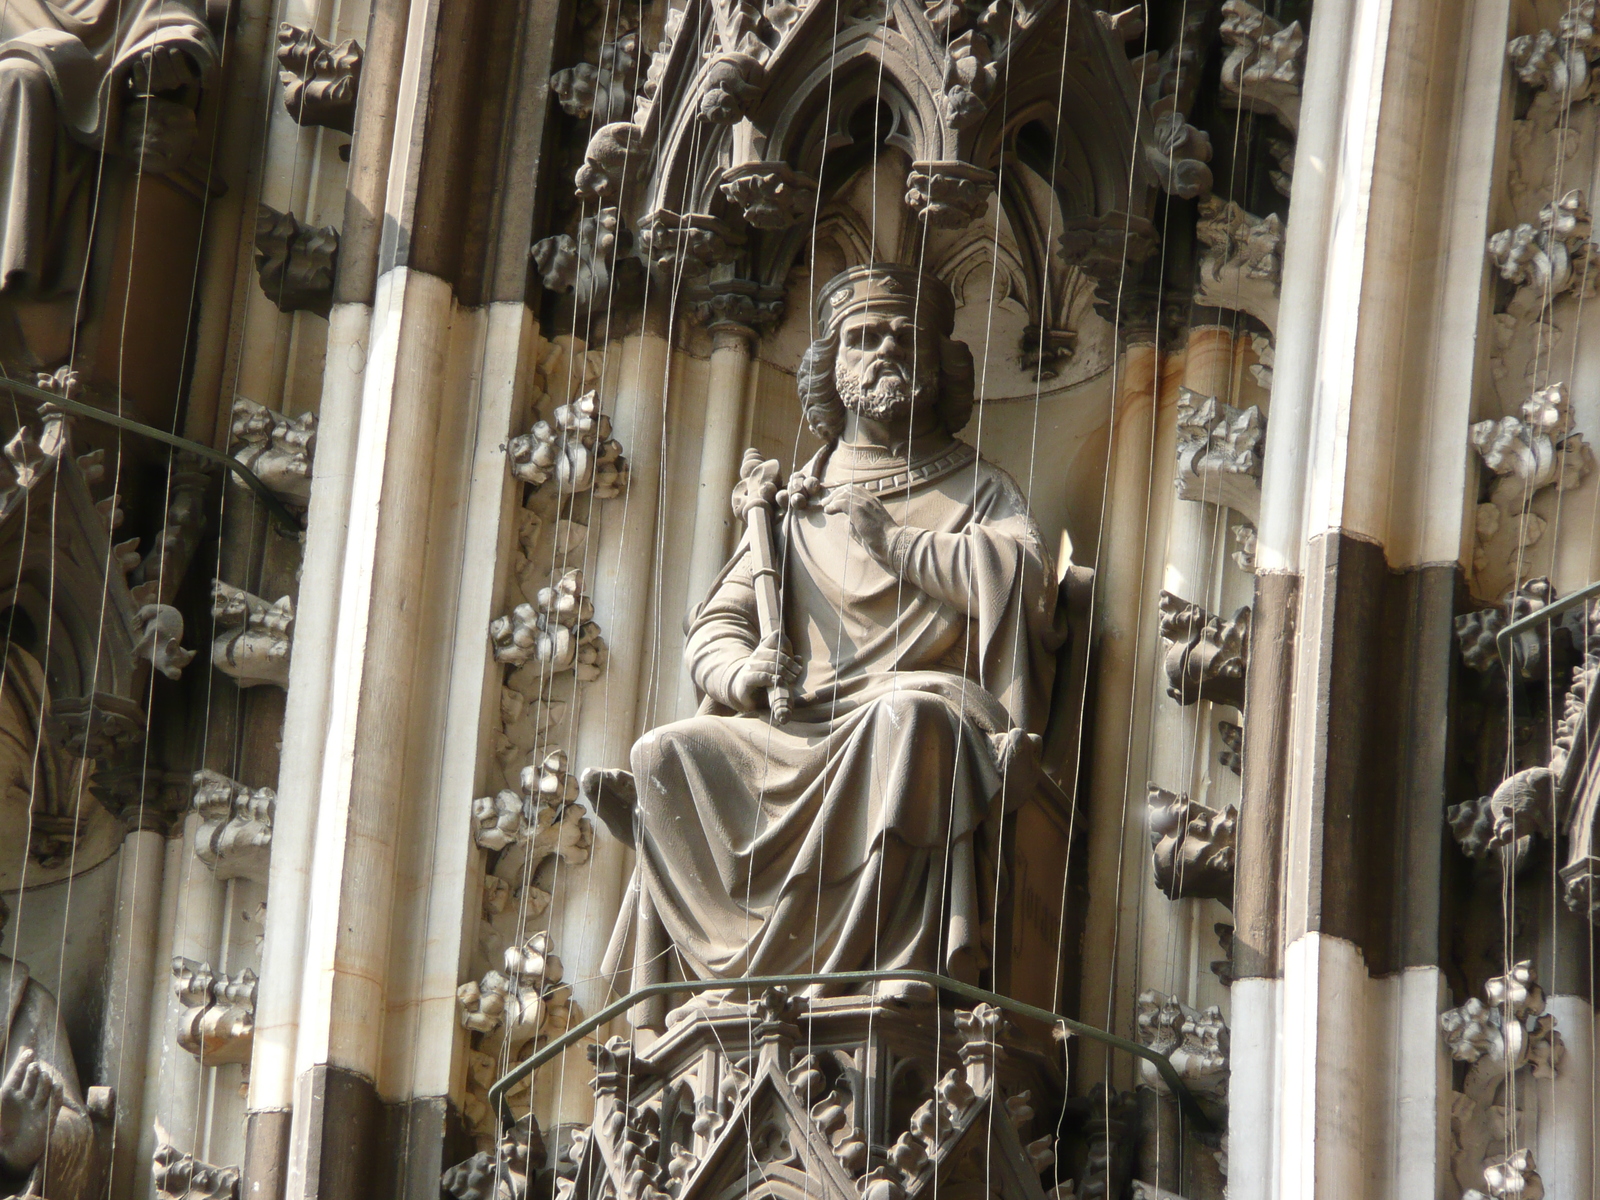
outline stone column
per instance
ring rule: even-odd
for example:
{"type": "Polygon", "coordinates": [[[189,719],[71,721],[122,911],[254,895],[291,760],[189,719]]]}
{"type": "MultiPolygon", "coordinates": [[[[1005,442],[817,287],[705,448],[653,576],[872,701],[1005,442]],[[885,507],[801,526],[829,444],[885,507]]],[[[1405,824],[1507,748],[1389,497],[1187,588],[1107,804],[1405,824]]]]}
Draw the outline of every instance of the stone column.
{"type": "Polygon", "coordinates": [[[110,1178],[110,1194],[115,1197],[130,1196],[141,1173],[138,1154],[144,1122],[144,1072],[150,1036],[161,1037],[162,1024],[157,1018],[153,1032],[152,991],[156,977],[166,841],[155,821],[165,821],[165,815],[151,809],[149,827],[137,826],[128,831],[120,851],[115,924],[112,940],[100,1071],[97,1083],[115,1088],[117,1134],[110,1178]]]}
{"type": "MultiPolygon", "coordinates": [[[[713,326],[713,341],[686,598],[688,608],[701,604],[724,564],[736,538],[731,498],[743,453],[744,413],[755,331],[746,325],[729,322],[713,326]]],[[[678,672],[678,717],[692,716],[696,706],[694,688],[685,671],[678,672]]]]}

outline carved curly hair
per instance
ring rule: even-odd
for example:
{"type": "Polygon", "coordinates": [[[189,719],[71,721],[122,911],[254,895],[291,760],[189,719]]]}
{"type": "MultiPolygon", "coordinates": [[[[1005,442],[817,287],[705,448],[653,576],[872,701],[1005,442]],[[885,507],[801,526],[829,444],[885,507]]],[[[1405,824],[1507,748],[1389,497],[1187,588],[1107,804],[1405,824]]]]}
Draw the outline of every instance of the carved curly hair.
{"type": "MultiPolygon", "coordinates": [[[[840,337],[836,329],[824,337],[812,342],[803,357],[797,373],[797,383],[806,422],[814,433],[828,443],[835,442],[841,435],[844,427],[845,407],[835,388],[834,373],[840,337]]],[[[936,409],[941,422],[949,433],[956,434],[969,422],[975,398],[975,367],[972,353],[966,343],[939,335],[940,379],[936,409]]]]}

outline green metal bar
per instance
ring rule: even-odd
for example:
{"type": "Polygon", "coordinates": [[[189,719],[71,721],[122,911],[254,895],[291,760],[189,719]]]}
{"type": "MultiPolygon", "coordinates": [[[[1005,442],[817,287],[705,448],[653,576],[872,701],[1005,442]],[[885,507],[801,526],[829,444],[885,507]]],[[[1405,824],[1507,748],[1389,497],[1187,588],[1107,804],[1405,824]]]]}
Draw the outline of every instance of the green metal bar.
{"type": "Polygon", "coordinates": [[[262,501],[269,511],[286,530],[298,534],[304,529],[302,523],[251,470],[235,459],[200,443],[192,441],[102,409],[17,380],[0,377],[0,386],[37,401],[51,404],[68,413],[111,425],[189,452],[226,467],[240,477],[262,501]]]}
{"type": "Polygon", "coordinates": [[[759,976],[728,980],[715,979],[655,983],[636,989],[540,1048],[532,1056],[512,1068],[489,1088],[488,1102],[503,1124],[508,1123],[502,1100],[509,1088],[598,1028],[626,1012],[638,1001],[665,994],[719,990],[756,990],[770,987],[822,983],[853,985],[899,980],[922,982],[973,1001],[984,1002],[1122,1050],[1153,1063],[1190,1119],[1203,1130],[1214,1131],[1217,1127],[1182,1080],[1167,1057],[1148,1047],[1058,1014],[933,972],[904,969],[759,976]]]}
{"type": "Polygon", "coordinates": [[[1498,632],[1496,636],[1497,651],[1509,685],[1512,677],[1513,665],[1510,654],[1510,644],[1513,637],[1522,632],[1554,619],[1600,593],[1600,581],[1595,581],[1581,589],[1514,622],[1498,632]]]}

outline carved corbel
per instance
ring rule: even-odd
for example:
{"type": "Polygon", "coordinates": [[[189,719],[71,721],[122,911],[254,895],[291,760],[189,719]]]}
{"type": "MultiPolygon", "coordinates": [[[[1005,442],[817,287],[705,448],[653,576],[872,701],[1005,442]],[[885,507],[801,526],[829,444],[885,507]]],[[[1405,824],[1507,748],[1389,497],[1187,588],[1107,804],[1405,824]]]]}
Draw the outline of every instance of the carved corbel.
{"type": "Polygon", "coordinates": [[[574,178],[576,196],[581,201],[597,204],[602,202],[616,203],[621,197],[626,186],[634,180],[647,164],[650,146],[643,127],[625,122],[613,122],[598,129],[588,143],[583,164],[578,169],[574,178]]]}
{"type": "Polygon", "coordinates": [[[1231,907],[1233,901],[1237,831],[1237,809],[1231,805],[1219,811],[1152,784],[1148,785],[1149,836],[1156,884],[1169,899],[1200,898],[1217,900],[1231,907]]]}
{"type": "Polygon", "coordinates": [[[637,31],[629,31],[600,47],[597,63],[584,62],[552,73],[549,86],[567,115],[602,124],[627,120],[634,102],[633,84],[638,75],[639,35],[637,31]]]}
{"type": "Polygon", "coordinates": [[[261,289],[282,312],[309,311],[326,318],[331,308],[333,284],[337,266],[339,234],[334,228],[303,225],[292,213],[282,213],[263,204],[257,207],[255,266],[261,289]]]}
{"type": "MultiPolygon", "coordinates": [[[[1158,991],[1146,990],[1137,997],[1136,1023],[1139,1042],[1167,1057],[1190,1090],[1209,1099],[1226,1103],[1230,1069],[1230,1033],[1218,1006],[1197,1011],[1158,991]]],[[[1142,1083],[1164,1094],[1170,1090],[1164,1078],[1151,1062],[1140,1059],[1142,1083]]]]}
{"type": "Polygon", "coordinates": [[[294,620],[293,602],[287,595],[272,603],[223,582],[217,580],[213,585],[212,615],[222,630],[213,643],[212,660],[214,666],[234,679],[241,688],[269,683],[287,689],[294,620]]]}
{"type": "Polygon", "coordinates": [[[913,162],[907,178],[905,204],[931,228],[960,228],[981,217],[996,186],[996,174],[959,161],[913,162]]]}
{"type": "Polygon", "coordinates": [[[808,220],[814,215],[817,185],[811,177],[795,170],[784,161],[745,163],[727,172],[719,185],[722,195],[741,212],[745,221],[755,229],[780,230],[808,220]]]}
{"type": "Polygon", "coordinates": [[[310,29],[283,22],[278,29],[277,60],[280,66],[279,78],[284,90],[284,107],[291,117],[301,126],[321,126],[347,134],[352,134],[363,60],[362,47],[352,39],[335,44],[325,41],[310,29]]]}
{"type": "Polygon", "coordinates": [[[703,279],[714,268],[735,262],[745,239],[718,219],[707,214],[687,213],[681,215],[659,208],[641,220],[639,234],[640,249],[657,272],[669,281],[703,279]]]}
{"type": "Polygon", "coordinates": [[[1164,665],[1169,682],[1168,695],[1184,706],[1205,700],[1242,709],[1248,660],[1251,609],[1243,605],[1226,621],[1164,590],[1160,599],[1160,634],[1171,644],[1164,665]]]}
{"type": "Polygon", "coordinates": [[[156,670],[172,680],[181,678],[182,671],[193,659],[196,652],[182,647],[181,642],[184,635],[184,622],[181,612],[172,606],[163,604],[148,604],[140,607],[134,617],[137,640],[133,651],[135,656],[150,661],[156,670]]]}
{"type": "Polygon", "coordinates": [[[1195,297],[1201,304],[1249,313],[1275,331],[1277,325],[1284,239],[1284,223],[1275,213],[1258,219],[1233,202],[1209,195],[1199,202],[1199,219],[1196,226],[1196,238],[1208,248],[1199,265],[1200,285],[1195,297]]]}
{"type": "Polygon", "coordinates": [[[1155,119],[1144,147],[1145,160],[1165,192],[1186,199],[1210,193],[1214,180],[1208,164],[1213,154],[1209,134],[1188,123],[1183,112],[1172,110],[1164,113],[1155,119]]]}
{"type": "Polygon", "coordinates": [[[694,316],[713,332],[729,329],[751,338],[759,331],[776,325],[783,317],[784,301],[781,291],[762,289],[755,281],[740,279],[727,279],[708,284],[704,295],[697,297],[692,304],[694,316]]]}
{"type": "Polygon", "coordinates": [[[250,1062],[258,978],[247,968],[233,977],[215,971],[208,965],[178,955],[172,962],[174,996],[186,1007],[177,1020],[177,1043],[207,1066],[250,1062]]]}
{"type": "Polygon", "coordinates": [[[1264,420],[1257,406],[1241,409],[1187,388],[1180,388],[1177,415],[1177,457],[1176,488],[1180,499],[1208,502],[1228,507],[1256,523],[1260,518],[1261,447],[1264,439],[1264,420]]]}
{"type": "Polygon", "coordinates": [[[1583,189],[1573,189],[1557,200],[1541,207],[1537,225],[1526,223],[1491,234],[1485,246],[1501,277],[1519,288],[1515,306],[1535,313],[1552,303],[1556,297],[1571,292],[1585,296],[1593,296],[1598,275],[1591,262],[1594,245],[1589,239],[1592,231],[1591,215],[1583,189]]]}
{"type": "Polygon", "coordinates": [[[539,420],[529,433],[512,438],[508,445],[508,459],[513,476],[541,488],[553,480],[561,497],[590,491],[598,499],[613,498],[628,486],[628,467],[619,443],[611,437],[611,420],[599,411],[598,393],[590,390],[571,403],[556,407],[551,421],[539,420]]]}
{"type": "Polygon", "coordinates": [[[167,1133],[159,1121],[155,1123],[156,1145],[152,1160],[152,1181],[158,1200],[237,1200],[241,1172],[236,1167],[218,1167],[199,1160],[171,1144],[167,1133]]]}
{"type": "MultiPolygon", "coordinates": [[[[1535,1141],[1539,1114],[1536,1106],[1519,1114],[1514,1111],[1534,1089],[1533,1080],[1555,1078],[1564,1056],[1564,1045],[1551,1016],[1545,1012],[1545,997],[1530,963],[1524,960],[1485,984],[1486,1003],[1473,996],[1462,1006],[1445,1011],[1438,1020],[1447,1046],[1454,1060],[1470,1064],[1451,1105],[1452,1165],[1457,1185],[1470,1197],[1480,1181],[1492,1189],[1508,1178],[1506,1164],[1524,1152],[1506,1144],[1508,1127],[1514,1123],[1520,1136],[1535,1141]]],[[[1530,1159],[1516,1170],[1532,1169],[1530,1159]]],[[[1501,1191],[1493,1194],[1517,1196],[1522,1193],[1501,1191]]]]}
{"type": "Polygon", "coordinates": [[[1290,131],[1298,130],[1305,37],[1298,20],[1285,26],[1245,0],[1224,0],[1220,35],[1230,48],[1223,62],[1221,80],[1225,103],[1274,116],[1290,131]]]}
{"type": "Polygon", "coordinates": [[[580,320],[590,313],[608,310],[634,301],[643,276],[642,263],[628,255],[633,240],[615,207],[607,207],[579,220],[576,238],[564,232],[535,242],[530,252],[539,270],[542,284],[547,290],[573,294],[575,310],[580,320]]]}
{"type": "Polygon", "coordinates": [[[230,433],[234,446],[233,457],[256,474],[275,495],[289,503],[301,506],[309,505],[317,426],[317,414],[308,412],[292,418],[243,397],[237,397],[232,408],[230,433]]]}
{"type": "Polygon", "coordinates": [[[250,788],[209,769],[202,769],[193,774],[193,807],[201,820],[195,831],[195,855],[211,869],[218,880],[242,877],[264,882],[270,853],[276,798],[274,788],[250,788]]]}

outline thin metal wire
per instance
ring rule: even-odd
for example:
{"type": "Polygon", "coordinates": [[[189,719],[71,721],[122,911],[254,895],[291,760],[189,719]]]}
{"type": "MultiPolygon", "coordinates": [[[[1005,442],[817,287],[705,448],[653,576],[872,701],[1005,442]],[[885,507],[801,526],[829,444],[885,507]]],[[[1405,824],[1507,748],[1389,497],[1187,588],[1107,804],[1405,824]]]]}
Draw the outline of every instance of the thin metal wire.
{"type": "Polygon", "coordinates": [[[509,1089],[596,1029],[621,1015],[641,1000],[672,993],[754,989],[821,983],[845,986],[863,985],[889,980],[919,981],[970,1000],[988,1003],[1025,1017],[1063,1028],[1066,1033],[1098,1041],[1152,1062],[1191,1120],[1204,1130],[1213,1131],[1218,1127],[1183,1081],[1169,1060],[1157,1050],[1027,1003],[931,972],[911,969],[878,970],[754,976],[734,980],[716,979],[661,982],[636,989],[551,1041],[499,1079],[489,1089],[488,1100],[499,1121],[506,1122],[501,1100],[509,1089]]]}

